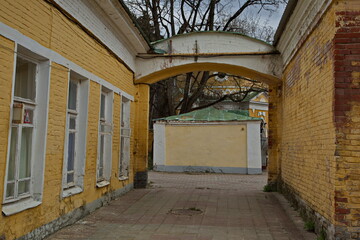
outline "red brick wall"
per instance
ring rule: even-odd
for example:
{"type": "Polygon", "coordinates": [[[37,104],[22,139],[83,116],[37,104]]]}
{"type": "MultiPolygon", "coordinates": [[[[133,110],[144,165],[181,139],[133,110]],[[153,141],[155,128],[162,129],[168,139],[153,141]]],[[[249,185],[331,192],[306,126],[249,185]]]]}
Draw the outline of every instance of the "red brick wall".
{"type": "Polygon", "coordinates": [[[343,237],[342,231],[348,231],[351,239],[360,239],[360,10],[358,11],[340,11],[336,12],[336,26],[337,30],[334,39],[334,72],[335,86],[334,109],[334,120],[336,128],[336,140],[337,148],[335,153],[336,159],[335,192],[335,206],[336,236],[343,237]]]}

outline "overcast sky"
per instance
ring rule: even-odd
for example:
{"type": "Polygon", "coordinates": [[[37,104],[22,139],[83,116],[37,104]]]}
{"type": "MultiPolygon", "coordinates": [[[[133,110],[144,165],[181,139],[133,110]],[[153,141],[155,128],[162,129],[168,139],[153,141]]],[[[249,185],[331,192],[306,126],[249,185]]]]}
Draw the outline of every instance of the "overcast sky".
{"type": "Polygon", "coordinates": [[[247,9],[245,15],[257,15],[260,17],[260,21],[265,25],[267,24],[267,25],[271,26],[276,30],[279,24],[281,18],[286,6],[286,4],[281,4],[277,10],[271,13],[267,11],[262,11],[259,13],[258,14],[259,9],[251,8],[247,9]]]}

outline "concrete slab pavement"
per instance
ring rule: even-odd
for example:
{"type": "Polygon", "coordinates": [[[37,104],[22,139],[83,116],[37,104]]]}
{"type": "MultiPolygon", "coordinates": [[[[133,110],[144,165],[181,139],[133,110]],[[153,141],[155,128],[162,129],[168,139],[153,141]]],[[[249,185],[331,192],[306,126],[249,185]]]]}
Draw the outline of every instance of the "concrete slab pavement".
{"type": "Polygon", "coordinates": [[[303,224],[297,213],[291,209],[282,196],[277,193],[266,193],[261,191],[266,182],[266,174],[260,175],[206,174],[195,174],[163,173],[149,172],[149,189],[139,189],[133,190],[74,224],[61,230],[46,239],[51,240],[74,239],[105,240],[109,239],[130,240],[250,240],[283,240],[288,239],[311,240],[316,239],[316,235],[303,230],[303,224]]]}

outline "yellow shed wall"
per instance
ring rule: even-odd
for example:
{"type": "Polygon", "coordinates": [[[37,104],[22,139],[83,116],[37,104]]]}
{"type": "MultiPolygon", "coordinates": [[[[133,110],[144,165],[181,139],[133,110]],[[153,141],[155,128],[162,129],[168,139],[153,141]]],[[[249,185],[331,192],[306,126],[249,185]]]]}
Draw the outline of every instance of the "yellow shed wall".
{"type": "Polygon", "coordinates": [[[246,125],[180,125],[182,126],[167,125],[165,134],[166,140],[166,156],[165,165],[174,166],[202,166],[225,167],[247,167],[247,144],[246,125]]]}

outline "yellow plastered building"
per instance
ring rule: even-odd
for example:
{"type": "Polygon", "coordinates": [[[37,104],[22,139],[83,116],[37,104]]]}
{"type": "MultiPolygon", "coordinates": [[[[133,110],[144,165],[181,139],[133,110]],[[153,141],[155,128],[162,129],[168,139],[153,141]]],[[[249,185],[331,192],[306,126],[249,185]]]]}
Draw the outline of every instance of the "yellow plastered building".
{"type": "Polygon", "coordinates": [[[172,40],[171,54],[155,54],[131,18],[122,1],[4,0],[0,2],[0,150],[0,238],[13,239],[22,237],[26,239],[43,238],[63,226],[71,223],[134,187],[145,187],[147,179],[149,84],[171,76],[193,71],[219,71],[260,80],[269,85],[269,183],[282,191],[315,225],[316,231],[330,239],[360,239],[360,187],[359,167],[360,145],[359,137],[360,85],[359,55],[360,43],[360,2],[356,0],[290,0],[279,26],[273,46],[238,34],[230,33],[192,33],[155,43],[154,47],[166,49],[172,40]],[[193,52],[195,41],[199,45],[202,52],[193,52]],[[223,42],[218,41],[220,35],[223,42]]]}
{"type": "Polygon", "coordinates": [[[249,117],[246,111],[219,110],[213,107],[209,107],[204,109],[198,110],[183,114],[157,119],[154,124],[154,171],[177,172],[198,172],[221,173],[252,174],[262,174],[262,168],[260,130],[261,118],[257,118],[249,117]]]}
{"type": "Polygon", "coordinates": [[[11,239],[22,237],[29,239],[39,239],[67,224],[75,221],[118,196],[128,191],[138,184],[142,188],[147,182],[145,173],[147,136],[141,132],[147,132],[148,98],[148,87],[144,85],[133,85],[135,52],[146,51],[150,48],[121,4],[114,6],[108,2],[101,4],[94,2],[47,1],[31,0],[29,1],[0,1],[0,8],[0,110],[1,114],[0,131],[1,146],[0,151],[0,212],[0,238],[11,239]],[[78,8],[83,16],[76,15],[78,8]],[[109,11],[117,11],[111,15],[109,11]]]}

